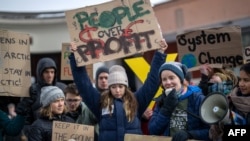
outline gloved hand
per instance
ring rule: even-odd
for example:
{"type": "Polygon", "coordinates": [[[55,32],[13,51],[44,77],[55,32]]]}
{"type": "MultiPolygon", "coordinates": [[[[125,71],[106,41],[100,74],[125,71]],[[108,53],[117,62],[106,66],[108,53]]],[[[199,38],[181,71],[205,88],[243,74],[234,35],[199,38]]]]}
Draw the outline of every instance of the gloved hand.
{"type": "Polygon", "coordinates": [[[186,141],[191,138],[193,137],[186,131],[184,130],[178,130],[180,131],[176,132],[172,138],[172,141],[186,141]]]}
{"type": "Polygon", "coordinates": [[[160,110],[161,113],[166,116],[171,116],[171,115],[178,103],[178,98],[176,94],[176,90],[174,89],[167,95],[169,96],[166,96],[163,100],[163,105],[160,110]]]}
{"type": "Polygon", "coordinates": [[[26,97],[22,99],[17,105],[16,109],[15,110],[18,115],[26,116],[30,111],[31,110],[31,106],[34,102],[34,100],[33,99],[29,97],[26,97]]]}

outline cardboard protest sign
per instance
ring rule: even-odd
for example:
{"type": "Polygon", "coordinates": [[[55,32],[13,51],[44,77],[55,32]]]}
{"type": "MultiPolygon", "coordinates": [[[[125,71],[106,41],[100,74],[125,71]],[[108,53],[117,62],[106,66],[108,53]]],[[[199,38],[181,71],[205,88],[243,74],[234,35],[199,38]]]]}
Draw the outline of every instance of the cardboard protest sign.
{"type": "Polygon", "coordinates": [[[193,31],[178,35],[177,38],[178,58],[180,62],[184,64],[189,68],[191,68],[203,64],[207,63],[212,64],[221,64],[233,67],[239,66],[243,64],[243,50],[241,36],[241,28],[238,26],[229,26],[227,27],[222,27],[207,29],[202,29],[193,31]]]}
{"type": "Polygon", "coordinates": [[[52,141],[67,141],[71,139],[71,140],[80,141],[94,141],[94,126],[90,126],[81,124],[72,123],[56,121],[53,121],[52,136],[52,141]]]}
{"type": "MultiPolygon", "coordinates": [[[[145,135],[129,134],[125,134],[125,138],[124,141],[171,141],[172,139],[171,137],[161,136],[157,136],[145,135]]],[[[194,140],[187,140],[190,141],[196,141],[194,140]]]]}
{"type": "Polygon", "coordinates": [[[131,0],[126,0],[120,1],[117,0],[105,3],[67,11],[65,12],[66,16],[67,24],[70,34],[71,41],[75,41],[78,48],[75,54],[77,62],[77,66],[83,66],[89,64],[121,58],[143,52],[156,49],[161,47],[157,44],[162,38],[162,36],[159,25],[155,17],[154,12],[151,6],[150,0],[141,0],[137,1],[131,0]]]}
{"type": "MultiPolygon", "coordinates": [[[[71,73],[70,63],[68,57],[69,56],[71,52],[70,51],[70,43],[62,43],[61,60],[61,74],[60,76],[61,80],[73,80],[72,71],[71,73]]],[[[93,66],[91,63],[90,65],[86,65],[86,69],[89,76],[89,77],[92,81],[93,83],[93,66]]]]}
{"type": "Polygon", "coordinates": [[[244,53],[244,59],[245,63],[248,62],[250,62],[250,46],[246,47],[245,46],[244,53]]]}
{"type": "Polygon", "coordinates": [[[30,36],[27,34],[0,29],[0,96],[5,96],[24,97],[28,97],[29,95],[29,88],[31,84],[31,72],[30,51],[30,45],[29,40],[30,36]]]}

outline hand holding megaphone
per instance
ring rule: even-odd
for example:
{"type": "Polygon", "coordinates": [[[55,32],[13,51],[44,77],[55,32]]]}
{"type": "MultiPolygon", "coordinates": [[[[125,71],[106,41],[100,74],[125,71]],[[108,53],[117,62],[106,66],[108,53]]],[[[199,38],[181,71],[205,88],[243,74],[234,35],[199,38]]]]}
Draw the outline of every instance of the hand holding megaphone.
{"type": "Polygon", "coordinates": [[[172,88],[167,88],[165,91],[165,95],[168,96],[168,94],[174,89],[172,88]]]}
{"type": "Polygon", "coordinates": [[[178,98],[176,94],[176,90],[174,88],[170,88],[173,90],[168,90],[167,93],[165,89],[165,94],[168,96],[164,97],[163,101],[163,105],[160,110],[160,111],[163,115],[170,116],[171,116],[171,115],[175,108],[178,103],[178,98]]]}

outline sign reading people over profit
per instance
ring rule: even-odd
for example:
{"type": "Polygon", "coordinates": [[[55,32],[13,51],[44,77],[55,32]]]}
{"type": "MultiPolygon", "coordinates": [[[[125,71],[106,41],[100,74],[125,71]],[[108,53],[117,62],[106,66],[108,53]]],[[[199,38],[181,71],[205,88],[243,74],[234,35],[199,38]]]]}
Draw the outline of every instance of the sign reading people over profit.
{"type": "MultiPolygon", "coordinates": [[[[71,73],[70,63],[68,57],[71,53],[70,48],[70,43],[62,43],[61,61],[61,72],[60,79],[63,80],[73,80],[72,71],[71,73]]],[[[86,66],[87,74],[88,72],[89,77],[93,83],[93,65],[91,64],[86,66]]]]}
{"type": "Polygon", "coordinates": [[[197,30],[182,34],[177,36],[177,40],[178,52],[179,57],[178,58],[180,62],[184,64],[189,68],[191,68],[205,63],[212,64],[221,64],[233,67],[239,66],[243,64],[243,50],[241,36],[241,28],[238,26],[230,26],[228,27],[220,27],[216,28],[206,29],[197,30]]]}
{"type": "Polygon", "coordinates": [[[160,29],[160,28],[151,6],[150,0],[124,0],[122,1],[118,0],[113,1],[101,4],[68,11],[65,12],[69,31],[70,32],[71,40],[75,42],[78,48],[75,54],[77,66],[83,66],[88,64],[92,64],[98,62],[111,60],[124,57],[143,52],[156,49],[161,47],[156,43],[163,38],[160,29]]]}
{"type": "Polygon", "coordinates": [[[0,29],[0,96],[7,96],[24,97],[28,97],[29,92],[29,88],[31,84],[31,80],[30,51],[30,45],[29,40],[30,36],[27,34],[0,29]]]}
{"type": "Polygon", "coordinates": [[[78,141],[94,141],[94,126],[85,125],[81,124],[72,123],[56,121],[53,121],[52,136],[52,141],[67,141],[71,140],[78,141]]]}

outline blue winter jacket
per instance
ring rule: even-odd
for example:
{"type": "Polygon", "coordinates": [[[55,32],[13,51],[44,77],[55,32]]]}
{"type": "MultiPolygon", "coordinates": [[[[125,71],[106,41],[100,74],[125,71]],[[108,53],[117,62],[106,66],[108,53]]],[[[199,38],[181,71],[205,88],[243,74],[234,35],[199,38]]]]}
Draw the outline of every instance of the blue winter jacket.
{"type": "MultiPolygon", "coordinates": [[[[205,96],[202,93],[201,89],[197,86],[188,86],[187,92],[183,96],[178,99],[181,100],[188,98],[188,103],[187,107],[188,115],[187,120],[188,118],[187,128],[188,132],[192,135],[194,139],[199,140],[209,140],[209,125],[204,123],[199,117],[199,109],[202,102],[205,96]]],[[[157,104],[154,110],[153,115],[150,120],[149,125],[149,131],[151,135],[159,135],[170,136],[170,127],[169,129],[170,123],[170,117],[168,117],[160,113],[160,108],[157,104]]]]}
{"type": "Polygon", "coordinates": [[[113,105],[114,103],[114,111],[111,116],[109,115],[102,115],[102,110],[100,106],[100,93],[93,86],[89,78],[85,67],[78,67],[77,68],[73,53],[69,56],[73,77],[76,84],[78,88],[80,94],[83,98],[85,103],[89,108],[95,115],[99,122],[99,141],[124,141],[124,136],[126,133],[135,134],[142,134],[140,124],[140,118],[150,102],[153,98],[159,87],[159,83],[160,81],[158,75],[158,70],[165,61],[166,55],[156,51],[151,64],[150,71],[144,84],[135,94],[136,98],[138,102],[138,110],[137,117],[132,122],[128,122],[128,120],[126,117],[125,112],[123,108],[123,101],[120,99],[115,99],[113,105]]]}

